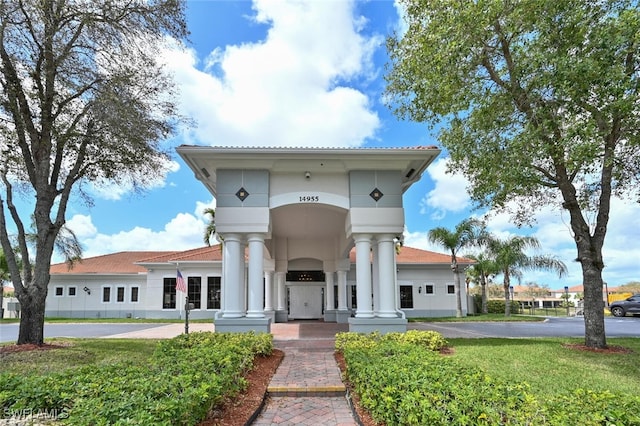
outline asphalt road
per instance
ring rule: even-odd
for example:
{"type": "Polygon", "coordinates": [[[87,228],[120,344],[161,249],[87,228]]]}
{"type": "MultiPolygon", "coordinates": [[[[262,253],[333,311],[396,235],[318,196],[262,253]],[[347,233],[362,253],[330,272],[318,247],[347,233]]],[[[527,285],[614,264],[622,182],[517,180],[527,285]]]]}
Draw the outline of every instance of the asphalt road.
{"type": "MultiPolygon", "coordinates": [[[[515,338],[542,337],[584,337],[584,321],[582,317],[574,318],[550,318],[543,322],[446,322],[424,323],[409,323],[409,329],[435,330],[439,332],[446,338],[456,338],[460,337],[473,338],[492,337],[515,338]]],[[[167,324],[144,324],[122,323],[113,324],[103,323],[57,323],[53,324],[45,324],[45,338],[60,337],[97,338],[142,331],[165,326],[167,324]]],[[[623,318],[605,318],[605,330],[608,338],[623,337],[640,337],[640,317],[625,317],[623,318]]],[[[17,340],[18,330],[18,323],[0,324],[0,342],[9,342],[17,340]]]]}
{"type": "MultiPolygon", "coordinates": [[[[435,330],[439,332],[446,338],[473,338],[492,337],[515,338],[548,337],[583,337],[585,332],[584,317],[572,317],[570,318],[550,318],[543,322],[471,322],[411,323],[409,329],[435,330]]],[[[640,317],[626,317],[622,318],[605,318],[605,331],[607,337],[640,337],[640,317]]]]}
{"type": "MultiPolygon", "coordinates": [[[[123,333],[127,333],[164,326],[167,324],[145,323],[136,324],[132,323],[45,323],[44,334],[44,338],[61,337],[88,338],[99,338],[123,333]]],[[[15,323],[9,324],[0,324],[0,342],[17,341],[19,324],[15,323]]]]}

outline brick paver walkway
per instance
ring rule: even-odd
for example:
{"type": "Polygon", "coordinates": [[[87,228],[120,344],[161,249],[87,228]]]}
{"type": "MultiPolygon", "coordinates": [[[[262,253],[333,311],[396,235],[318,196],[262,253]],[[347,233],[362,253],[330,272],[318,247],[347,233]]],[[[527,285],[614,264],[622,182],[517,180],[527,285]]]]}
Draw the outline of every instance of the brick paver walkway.
{"type": "Polygon", "coordinates": [[[259,417],[252,425],[257,426],[278,425],[287,426],[315,426],[319,425],[336,426],[348,426],[357,425],[345,395],[346,390],[334,357],[334,337],[336,332],[343,331],[344,325],[325,324],[317,323],[287,324],[286,330],[273,330],[275,347],[284,351],[285,356],[272,379],[268,388],[268,400],[259,417]]]}

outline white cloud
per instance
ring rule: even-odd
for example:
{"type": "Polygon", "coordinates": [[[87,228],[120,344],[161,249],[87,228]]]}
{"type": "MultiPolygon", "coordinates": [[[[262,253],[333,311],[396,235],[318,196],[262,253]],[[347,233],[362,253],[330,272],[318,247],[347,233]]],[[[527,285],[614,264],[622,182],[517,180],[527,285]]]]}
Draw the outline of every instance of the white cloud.
{"type": "Polygon", "coordinates": [[[97,229],[91,220],[91,217],[87,215],[75,214],[71,219],[67,220],[66,224],[67,228],[71,229],[79,240],[92,237],[97,233],[97,229]]]}
{"type": "MultiPolygon", "coordinates": [[[[487,223],[489,231],[496,235],[503,237],[515,234],[535,236],[542,244],[538,253],[552,255],[563,261],[568,269],[568,275],[560,280],[554,274],[537,271],[527,272],[525,281],[536,281],[542,283],[550,283],[552,288],[560,288],[565,285],[574,286],[582,283],[582,274],[581,265],[576,261],[577,249],[570,226],[570,219],[566,210],[556,209],[549,206],[543,206],[535,211],[535,225],[530,228],[517,228],[511,221],[508,214],[491,215],[487,223]]],[[[634,280],[640,280],[640,226],[640,205],[613,197],[611,201],[611,212],[603,252],[604,263],[603,278],[612,287],[634,280]]]]}
{"type": "MultiPolygon", "coordinates": [[[[525,271],[523,282],[536,282],[549,285],[552,289],[560,289],[566,285],[570,286],[582,284],[582,273],[581,266],[576,260],[577,250],[570,227],[568,213],[564,210],[555,209],[548,206],[543,206],[535,211],[535,223],[534,227],[519,228],[511,221],[508,214],[492,214],[487,221],[487,228],[494,235],[500,238],[506,238],[513,235],[533,235],[542,243],[540,249],[530,254],[541,254],[554,256],[566,264],[568,271],[567,275],[560,279],[555,273],[539,271],[525,271]]],[[[640,281],[640,205],[614,198],[611,204],[610,220],[603,250],[604,263],[603,278],[610,286],[617,286],[632,281],[640,281]]],[[[405,235],[405,245],[443,253],[443,248],[428,243],[427,232],[410,232],[406,230],[405,235]]]]}
{"type": "MultiPolygon", "coordinates": [[[[83,257],[90,257],[114,252],[150,250],[156,251],[175,250],[185,250],[203,246],[203,233],[209,218],[203,214],[203,210],[208,207],[215,208],[215,199],[207,203],[197,202],[193,213],[179,213],[166,224],[162,230],[158,231],[143,227],[137,226],[129,230],[124,230],[114,234],[103,234],[93,223],[90,215],[75,215],[67,222],[67,226],[75,232],[84,249],[83,257]]],[[[54,259],[53,262],[58,262],[62,259],[54,259]]]]}
{"type": "Polygon", "coordinates": [[[470,204],[470,198],[466,190],[469,181],[461,174],[450,174],[446,172],[449,158],[442,158],[433,163],[427,170],[435,185],[434,189],[428,192],[420,202],[421,210],[421,214],[425,214],[429,209],[433,210],[431,214],[431,219],[436,220],[440,220],[444,218],[448,212],[452,212],[457,213],[469,208],[470,204]]]}
{"type": "Polygon", "coordinates": [[[204,72],[198,69],[198,60],[194,51],[171,51],[166,53],[165,59],[175,75],[181,89],[182,109],[184,114],[195,119],[197,124],[185,138],[208,144],[232,146],[292,146],[311,147],[360,146],[369,138],[374,137],[380,122],[366,95],[345,83],[362,78],[367,79],[373,71],[372,54],[384,42],[381,36],[366,38],[359,33],[364,22],[362,18],[354,17],[352,1],[326,2],[273,1],[255,0],[254,6],[256,22],[271,24],[265,40],[216,49],[206,58],[204,72]]]}
{"type": "Polygon", "coordinates": [[[398,0],[394,0],[394,7],[396,11],[399,18],[396,26],[396,30],[399,36],[403,36],[408,30],[409,26],[406,19],[407,12],[406,8],[403,3],[398,0]]]}

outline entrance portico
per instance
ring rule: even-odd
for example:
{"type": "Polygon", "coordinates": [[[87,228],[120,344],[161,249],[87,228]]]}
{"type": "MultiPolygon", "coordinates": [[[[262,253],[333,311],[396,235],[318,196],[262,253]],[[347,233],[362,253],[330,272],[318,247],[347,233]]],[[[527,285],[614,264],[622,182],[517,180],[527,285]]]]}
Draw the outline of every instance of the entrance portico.
{"type": "Polygon", "coordinates": [[[297,316],[323,317],[325,321],[348,322],[351,331],[406,331],[406,320],[399,308],[395,261],[395,243],[404,231],[403,193],[421,178],[423,172],[440,152],[437,148],[345,149],[238,148],[180,146],[178,152],[216,199],[216,229],[223,242],[222,307],[215,321],[218,331],[270,331],[271,321],[282,322],[297,316]],[[348,254],[355,247],[356,254],[355,271],[355,310],[350,302],[348,275],[354,276],[348,254]]]}

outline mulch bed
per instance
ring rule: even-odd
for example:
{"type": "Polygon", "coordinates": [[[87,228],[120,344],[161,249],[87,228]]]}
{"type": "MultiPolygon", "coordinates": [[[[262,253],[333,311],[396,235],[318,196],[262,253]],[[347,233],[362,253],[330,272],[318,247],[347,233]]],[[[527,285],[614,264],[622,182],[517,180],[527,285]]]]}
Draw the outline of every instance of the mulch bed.
{"type": "Polygon", "coordinates": [[[25,344],[21,345],[13,344],[11,345],[4,345],[0,346],[0,355],[5,354],[24,352],[32,351],[36,351],[56,349],[61,349],[69,346],[70,345],[50,344],[37,345],[33,344],[25,344]]]}
{"type": "Polygon", "coordinates": [[[248,388],[241,394],[227,400],[223,405],[212,410],[205,421],[201,422],[198,426],[210,426],[214,425],[229,426],[244,426],[261,407],[270,381],[280,363],[284,357],[284,352],[275,348],[271,356],[263,357],[256,357],[254,364],[254,368],[245,377],[248,382],[248,388]]]}
{"type": "Polygon", "coordinates": [[[634,353],[631,349],[620,346],[610,345],[602,349],[589,347],[583,344],[571,343],[563,344],[563,347],[570,349],[589,352],[607,354],[625,354],[634,353]]]}

